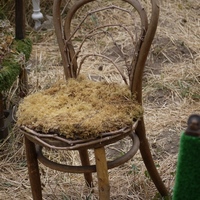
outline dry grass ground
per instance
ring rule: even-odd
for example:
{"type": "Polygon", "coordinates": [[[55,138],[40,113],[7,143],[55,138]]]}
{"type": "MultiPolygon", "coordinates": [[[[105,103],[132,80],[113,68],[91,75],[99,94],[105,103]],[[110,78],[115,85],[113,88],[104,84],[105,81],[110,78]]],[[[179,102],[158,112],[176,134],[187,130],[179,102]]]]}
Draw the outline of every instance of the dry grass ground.
{"type": "MultiPolygon", "coordinates": [[[[188,116],[193,113],[200,113],[200,8],[198,0],[162,0],[159,24],[157,32],[149,57],[145,71],[143,88],[144,102],[144,114],[147,132],[153,156],[159,172],[171,194],[172,194],[175,176],[179,140],[181,131],[185,129],[188,116]]],[[[11,131],[9,137],[4,141],[0,143],[0,199],[11,200],[32,199],[28,177],[22,134],[14,127],[11,131]]],[[[58,49],[53,30],[49,30],[36,32],[32,31],[28,34],[33,38],[34,43],[32,55],[28,64],[30,92],[36,91],[46,87],[56,80],[63,78],[58,49]]],[[[161,199],[156,196],[157,192],[147,173],[139,152],[136,156],[128,162],[122,166],[109,171],[111,190],[111,199],[120,200],[144,200],[161,199]]],[[[51,170],[41,165],[41,171],[44,199],[53,200],[59,199],[60,200],[98,199],[98,194],[96,186],[91,191],[85,185],[82,175],[63,173],[51,170]]],[[[66,159],[73,164],[77,163],[77,154],[73,152],[62,154],[55,152],[49,155],[61,161],[66,159]]],[[[121,154],[129,147],[123,142],[118,145],[117,151],[115,146],[111,146],[108,152],[110,157],[114,154],[121,154]]],[[[97,186],[96,179],[93,180],[97,186]]]]}

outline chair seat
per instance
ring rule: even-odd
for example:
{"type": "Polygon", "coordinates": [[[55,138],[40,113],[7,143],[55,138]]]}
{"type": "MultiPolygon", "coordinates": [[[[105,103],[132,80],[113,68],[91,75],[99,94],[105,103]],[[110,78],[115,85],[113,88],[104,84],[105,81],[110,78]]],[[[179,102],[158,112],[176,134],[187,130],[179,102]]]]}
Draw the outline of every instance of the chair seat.
{"type": "Polygon", "coordinates": [[[135,98],[131,93],[127,85],[123,85],[123,86],[116,83],[98,82],[91,81],[83,77],[80,77],[76,79],[70,79],[67,81],[60,81],[50,88],[30,95],[21,103],[17,113],[19,126],[24,126],[38,133],[49,134],[56,134],[61,135],[68,139],[85,139],[96,138],[110,132],[116,132],[120,130],[132,129],[133,124],[142,116],[142,107],[136,102],[135,98]]]}

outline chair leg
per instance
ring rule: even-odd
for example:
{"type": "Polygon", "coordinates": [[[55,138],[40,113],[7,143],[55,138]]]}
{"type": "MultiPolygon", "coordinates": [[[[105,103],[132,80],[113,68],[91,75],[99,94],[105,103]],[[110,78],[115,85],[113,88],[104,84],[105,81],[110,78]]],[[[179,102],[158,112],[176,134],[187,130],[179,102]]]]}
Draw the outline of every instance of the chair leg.
{"type": "Polygon", "coordinates": [[[25,138],[26,154],[27,160],[28,170],[30,182],[33,198],[33,200],[42,200],[42,192],[40,176],[39,171],[37,156],[35,148],[35,144],[32,142],[26,137],[25,138]]]}
{"type": "Polygon", "coordinates": [[[150,176],[159,192],[162,196],[167,196],[169,195],[167,190],[156,168],[150,150],[148,141],[146,137],[145,130],[145,128],[143,118],[142,118],[138,125],[136,129],[136,133],[138,136],[140,140],[140,150],[143,160],[150,175],[150,176]]]}
{"type": "Polygon", "coordinates": [[[104,147],[100,147],[102,148],[98,148],[94,149],[96,165],[97,175],[98,179],[99,195],[99,199],[102,200],[109,200],[110,198],[110,188],[108,174],[107,162],[106,160],[105,151],[104,147]]]}
{"type": "MultiPolygon", "coordinates": [[[[85,166],[90,165],[89,157],[88,152],[86,149],[82,149],[84,150],[79,150],[79,153],[82,165],[85,166]]],[[[85,180],[88,187],[93,187],[92,173],[84,173],[85,180]]]]}

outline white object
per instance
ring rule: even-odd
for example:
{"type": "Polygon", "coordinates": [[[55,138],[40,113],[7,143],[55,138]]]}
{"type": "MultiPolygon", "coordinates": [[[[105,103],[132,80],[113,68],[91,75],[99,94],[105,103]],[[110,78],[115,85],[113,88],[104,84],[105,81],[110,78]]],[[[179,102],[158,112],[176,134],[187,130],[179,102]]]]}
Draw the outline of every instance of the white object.
{"type": "Polygon", "coordinates": [[[34,29],[37,30],[40,28],[41,24],[41,19],[43,19],[43,15],[40,11],[40,0],[32,0],[33,7],[33,11],[32,18],[35,22],[35,24],[34,29]]]}

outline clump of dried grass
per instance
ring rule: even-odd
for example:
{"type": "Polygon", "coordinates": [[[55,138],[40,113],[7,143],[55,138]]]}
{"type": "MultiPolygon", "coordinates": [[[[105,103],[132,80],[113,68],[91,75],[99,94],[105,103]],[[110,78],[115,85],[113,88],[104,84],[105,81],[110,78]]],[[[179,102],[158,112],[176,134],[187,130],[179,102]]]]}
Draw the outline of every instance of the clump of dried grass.
{"type": "Polygon", "coordinates": [[[73,139],[80,138],[97,137],[100,133],[112,131],[115,131],[124,127],[129,127],[133,124],[133,120],[135,120],[142,116],[142,107],[137,102],[127,86],[123,86],[115,83],[99,82],[94,82],[80,76],[77,80],[70,79],[66,82],[60,82],[48,89],[31,95],[25,98],[23,102],[19,107],[18,112],[18,125],[24,125],[34,130],[46,133],[57,133],[73,139]]]}

